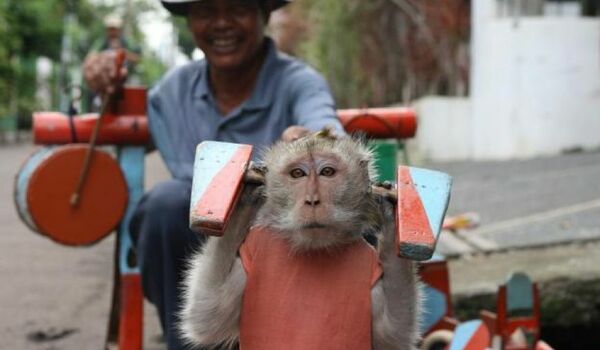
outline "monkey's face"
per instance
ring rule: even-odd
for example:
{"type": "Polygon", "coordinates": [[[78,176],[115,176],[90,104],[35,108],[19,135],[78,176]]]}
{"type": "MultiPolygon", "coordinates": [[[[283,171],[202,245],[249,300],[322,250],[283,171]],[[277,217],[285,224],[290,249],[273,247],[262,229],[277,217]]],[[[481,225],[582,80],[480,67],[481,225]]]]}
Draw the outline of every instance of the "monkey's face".
{"type": "Polygon", "coordinates": [[[340,205],[337,189],[343,185],[342,181],[347,178],[348,172],[347,166],[335,154],[319,153],[312,153],[301,156],[285,167],[280,175],[283,181],[282,185],[287,185],[289,194],[286,198],[285,203],[300,229],[313,231],[317,234],[321,233],[331,225],[331,221],[335,218],[336,207],[340,205]]]}
{"type": "Polygon", "coordinates": [[[336,141],[328,140],[310,143],[303,139],[296,147],[286,146],[283,152],[275,151],[276,156],[267,159],[267,171],[265,193],[267,198],[258,223],[273,228],[283,233],[296,249],[312,249],[325,248],[350,242],[360,238],[365,228],[364,224],[372,207],[371,203],[369,173],[362,158],[348,153],[336,146],[336,141]]]}

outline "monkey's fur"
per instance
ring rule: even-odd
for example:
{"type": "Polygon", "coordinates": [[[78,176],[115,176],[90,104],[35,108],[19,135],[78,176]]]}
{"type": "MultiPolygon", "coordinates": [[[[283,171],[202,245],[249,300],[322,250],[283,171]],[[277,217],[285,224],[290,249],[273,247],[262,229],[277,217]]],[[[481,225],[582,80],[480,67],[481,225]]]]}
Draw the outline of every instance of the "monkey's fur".
{"type": "Polygon", "coordinates": [[[327,132],[305,137],[291,143],[279,143],[268,150],[264,158],[267,169],[265,185],[258,187],[247,185],[223,237],[210,237],[203,250],[190,260],[190,268],[185,281],[185,301],[180,316],[180,331],[189,344],[209,346],[218,345],[234,346],[238,342],[240,313],[247,276],[237,252],[250,226],[265,227],[282,236],[295,253],[313,250],[328,250],[361,240],[364,233],[375,232],[378,239],[377,252],[383,273],[371,290],[371,311],[372,319],[371,336],[373,349],[413,349],[417,340],[418,317],[420,301],[418,283],[413,262],[396,256],[394,206],[386,200],[373,195],[370,190],[374,175],[371,151],[358,140],[348,137],[332,137],[327,132]],[[314,164],[318,169],[311,173],[303,164],[314,164]],[[324,170],[328,165],[334,169],[334,175],[330,176],[331,170],[324,170]],[[302,175],[300,179],[291,178],[291,174],[302,175]],[[297,185],[298,181],[306,181],[306,185],[297,185]]]}

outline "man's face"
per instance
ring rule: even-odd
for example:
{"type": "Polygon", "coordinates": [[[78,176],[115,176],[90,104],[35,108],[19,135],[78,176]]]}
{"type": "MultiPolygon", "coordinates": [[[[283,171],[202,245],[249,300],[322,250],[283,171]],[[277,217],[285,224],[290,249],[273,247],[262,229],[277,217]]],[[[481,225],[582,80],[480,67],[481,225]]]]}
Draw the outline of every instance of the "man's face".
{"type": "Polygon", "coordinates": [[[116,39],[120,38],[120,28],[114,27],[107,27],[106,30],[107,37],[110,39],[116,39]]]}
{"type": "Polygon", "coordinates": [[[188,24],[197,45],[204,53],[209,63],[217,69],[233,70],[242,68],[254,58],[263,44],[265,21],[264,16],[256,0],[205,0],[191,4],[188,16],[188,24]]]}

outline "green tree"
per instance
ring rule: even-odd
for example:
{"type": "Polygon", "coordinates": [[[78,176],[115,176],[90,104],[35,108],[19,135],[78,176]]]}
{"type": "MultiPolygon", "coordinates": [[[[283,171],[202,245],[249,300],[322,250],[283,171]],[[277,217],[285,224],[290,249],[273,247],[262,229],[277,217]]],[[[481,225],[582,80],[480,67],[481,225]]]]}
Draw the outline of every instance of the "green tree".
{"type": "Polygon", "coordinates": [[[0,115],[16,114],[22,126],[29,126],[31,112],[36,109],[37,105],[35,97],[36,84],[35,65],[36,59],[42,55],[58,63],[61,58],[61,47],[64,30],[64,19],[67,12],[77,12],[83,18],[89,19],[93,18],[94,10],[85,0],[30,0],[26,1],[14,0],[4,0],[0,6],[0,71],[0,115]]]}
{"type": "Polygon", "coordinates": [[[181,48],[183,52],[189,56],[191,56],[196,46],[195,42],[190,30],[188,28],[187,20],[183,17],[171,16],[171,21],[177,32],[178,44],[181,48]]]}
{"type": "MultiPolygon", "coordinates": [[[[80,82],[72,78],[80,75],[81,63],[95,40],[104,36],[103,17],[108,14],[116,12],[124,15],[127,35],[134,43],[143,43],[143,33],[139,30],[138,21],[141,14],[157,9],[157,2],[153,0],[136,1],[126,0],[120,6],[103,4],[95,5],[87,0],[2,0],[0,4],[0,117],[17,114],[21,125],[26,127],[30,122],[31,112],[38,108],[35,96],[36,87],[35,64],[38,57],[43,56],[47,57],[61,67],[56,76],[59,87],[80,82]]],[[[138,71],[143,83],[151,84],[161,75],[165,68],[155,56],[145,55],[138,71]]],[[[56,104],[52,108],[59,108],[56,104]]]]}
{"type": "Polygon", "coordinates": [[[307,19],[312,25],[312,31],[310,37],[300,48],[299,54],[306,59],[320,71],[324,73],[333,90],[339,105],[345,107],[365,103],[369,98],[370,91],[367,87],[358,58],[361,57],[360,29],[359,25],[364,8],[368,6],[368,2],[357,0],[340,1],[336,0],[311,0],[304,3],[307,19]]]}
{"type": "MultiPolygon", "coordinates": [[[[469,61],[468,54],[470,0],[449,0],[445,1],[429,0],[306,0],[299,1],[284,9],[293,25],[279,29],[283,33],[277,33],[279,38],[297,38],[284,31],[307,27],[307,34],[301,38],[300,43],[288,51],[296,53],[324,73],[330,84],[339,106],[343,108],[350,107],[379,106],[405,102],[429,94],[454,95],[465,95],[468,90],[469,61]]],[[[283,47],[287,47],[290,43],[284,43],[283,47]]]]}

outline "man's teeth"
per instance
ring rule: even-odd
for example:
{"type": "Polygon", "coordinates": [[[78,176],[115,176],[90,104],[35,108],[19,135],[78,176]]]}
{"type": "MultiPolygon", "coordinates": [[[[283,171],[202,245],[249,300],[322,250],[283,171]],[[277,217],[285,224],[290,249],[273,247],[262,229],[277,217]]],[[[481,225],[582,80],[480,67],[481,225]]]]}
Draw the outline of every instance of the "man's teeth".
{"type": "Polygon", "coordinates": [[[227,46],[231,46],[235,44],[235,39],[215,39],[214,41],[214,45],[217,46],[221,46],[223,47],[227,46]]]}

